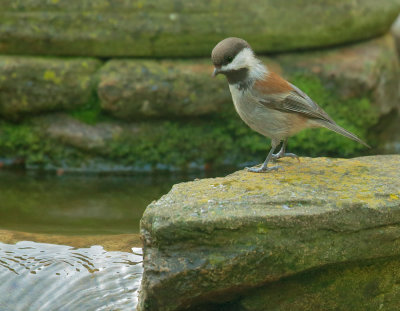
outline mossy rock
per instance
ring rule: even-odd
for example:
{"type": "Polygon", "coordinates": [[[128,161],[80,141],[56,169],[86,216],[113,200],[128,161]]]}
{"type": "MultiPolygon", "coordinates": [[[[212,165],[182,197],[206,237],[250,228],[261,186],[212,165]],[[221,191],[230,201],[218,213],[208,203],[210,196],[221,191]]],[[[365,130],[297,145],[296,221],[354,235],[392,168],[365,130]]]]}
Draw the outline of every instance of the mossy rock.
{"type": "Polygon", "coordinates": [[[329,46],[367,39],[387,32],[400,10],[400,0],[359,0],[351,2],[344,0],[315,0],[311,1],[297,0],[278,2],[274,0],[256,0],[249,4],[241,0],[227,1],[209,1],[205,2],[182,0],[175,1],[161,0],[140,1],[84,0],[59,1],[35,0],[1,0],[0,53],[23,54],[28,50],[30,54],[51,55],[73,55],[111,57],[120,56],[190,57],[195,56],[208,56],[216,43],[225,37],[233,36],[244,37],[259,52],[287,51],[329,46]]]}
{"type": "Polygon", "coordinates": [[[101,63],[100,61],[93,59],[80,58],[76,59],[61,59],[34,57],[0,56],[0,116],[9,119],[16,119],[23,115],[56,110],[66,110],[75,109],[93,100],[94,90],[94,74],[101,63]]]}
{"type": "Polygon", "coordinates": [[[400,291],[397,285],[400,281],[400,258],[397,256],[392,258],[354,262],[336,265],[330,265],[317,270],[309,271],[268,284],[250,293],[243,299],[237,302],[234,311],[264,311],[268,310],[291,311],[322,310],[370,311],[381,310],[396,310],[400,302],[400,291]]]}
{"type": "MultiPolygon", "coordinates": [[[[342,294],[346,287],[342,285],[346,277],[355,278],[347,286],[359,284],[359,291],[378,292],[387,285],[388,292],[395,294],[389,300],[394,304],[400,297],[396,282],[391,279],[385,262],[377,263],[374,271],[370,272],[362,264],[358,264],[349,272],[338,272],[337,280],[334,272],[328,270],[327,277],[309,272],[332,267],[338,271],[348,262],[374,261],[400,255],[400,190],[399,155],[387,156],[376,156],[347,159],[317,158],[285,159],[280,162],[282,170],[263,174],[257,174],[242,170],[222,178],[206,179],[174,185],[170,192],[148,206],[141,220],[141,232],[144,245],[144,269],[138,311],[152,311],[195,310],[198,305],[234,301],[249,294],[249,299],[243,301],[243,306],[261,306],[244,310],[280,310],[280,304],[296,307],[295,298],[301,303],[316,295],[324,300],[324,288],[330,287],[326,282],[336,282],[328,292],[327,302],[320,305],[310,299],[307,310],[318,310],[321,305],[340,311],[341,301],[333,302],[331,297],[342,294]],[[380,271],[385,272],[385,280],[392,283],[373,284],[374,278],[378,277],[380,271]],[[302,280],[300,273],[305,273],[305,278],[296,288],[296,279],[285,283],[285,279],[292,276],[302,280]],[[249,291],[259,286],[266,286],[255,297],[251,298],[249,291]],[[283,302],[273,295],[278,292],[283,298],[283,302]],[[357,274],[357,266],[364,272],[357,274]],[[292,292],[291,287],[298,289],[292,292]]],[[[359,306],[362,311],[365,299],[362,295],[349,304],[359,306]]],[[[397,261],[394,265],[397,279],[399,267],[397,261]]],[[[207,306],[197,310],[211,310],[207,306]]]]}
{"type": "Polygon", "coordinates": [[[396,20],[394,24],[392,25],[391,32],[393,34],[396,44],[398,52],[399,57],[400,59],[400,14],[399,16],[396,20]]]}
{"type": "Polygon", "coordinates": [[[98,93],[102,108],[116,117],[127,120],[137,120],[145,117],[156,118],[191,117],[221,112],[226,106],[231,105],[231,97],[225,81],[211,78],[212,67],[209,61],[190,60],[186,61],[165,61],[121,60],[112,60],[100,69],[100,81],[98,87],[98,93]]]}
{"type": "Polygon", "coordinates": [[[305,75],[318,76],[323,82],[326,88],[335,91],[341,98],[346,99],[366,96],[370,96],[372,104],[378,109],[379,113],[383,115],[400,109],[400,65],[392,35],[386,34],[385,36],[365,42],[327,50],[323,51],[316,51],[304,53],[287,53],[273,57],[273,60],[280,65],[284,74],[288,75],[301,73],[305,75]]]}

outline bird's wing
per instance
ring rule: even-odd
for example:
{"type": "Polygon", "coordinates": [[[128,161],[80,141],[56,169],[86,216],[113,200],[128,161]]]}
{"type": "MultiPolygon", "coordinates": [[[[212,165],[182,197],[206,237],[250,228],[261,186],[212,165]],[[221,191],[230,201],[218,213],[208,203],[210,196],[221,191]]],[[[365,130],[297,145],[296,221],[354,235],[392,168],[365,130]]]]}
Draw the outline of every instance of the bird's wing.
{"type": "Polygon", "coordinates": [[[297,113],[311,119],[316,120],[318,124],[335,132],[360,143],[370,148],[369,145],[364,142],[355,135],[336,124],[333,119],[308,96],[298,88],[274,73],[269,73],[264,80],[259,81],[255,83],[251,93],[254,99],[266,107],[272,109],[288,113],[297,113]]]}
{"type": "Polygon", "coordinates": [[[323,109],[321,108],[308,96],[298,88],[277,75],[275,74],[270,78],[259,83],[255,83],[253,95],[257,101],[264,105],[267,108],[289,113],[297,113],[312,119],[317,119],[335,123],[323,109]],[[279,90],[270,86],[280,84],[279,90]],[[285,88],[281,86],[285,84],[285,88]]]}

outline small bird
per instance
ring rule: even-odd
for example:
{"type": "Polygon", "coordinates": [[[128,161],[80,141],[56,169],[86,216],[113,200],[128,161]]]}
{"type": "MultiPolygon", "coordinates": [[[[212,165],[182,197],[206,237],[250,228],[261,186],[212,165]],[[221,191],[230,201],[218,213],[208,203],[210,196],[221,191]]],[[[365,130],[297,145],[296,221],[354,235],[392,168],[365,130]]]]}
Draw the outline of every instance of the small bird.
{"type": "Polygon", "coordinates": [[[294,153],[286,153],[287,138],[306,128],[319,127],[324,127],[360,143],[367,147],[370,147],[355,135],[336,124],[334,120],[307,95],[298,88],[267,68],[255,55],[249,44],[243,39],[231,37],[219,42],[212,51],[211,58],[215,68],[212,75],[224,74],[227,78],[235,109],[243,121],[253,130],[271,139],[272,147],[261,167],[246,168],[251,172],[267,172],[273,170],[277,170],[279,166],[267,167],[271,159],[276,160],[283,157],[299,158],[294,153]],[[282,146],[279,152],[274,154],[275,149],[282,142],[282,146]]]}

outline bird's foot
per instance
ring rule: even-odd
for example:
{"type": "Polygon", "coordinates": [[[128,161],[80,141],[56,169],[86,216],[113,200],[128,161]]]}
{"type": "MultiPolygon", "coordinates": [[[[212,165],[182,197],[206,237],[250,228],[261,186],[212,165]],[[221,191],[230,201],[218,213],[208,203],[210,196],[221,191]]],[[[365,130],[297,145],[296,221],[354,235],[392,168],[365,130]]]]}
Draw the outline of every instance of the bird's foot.
{"type": "Polygon", "coordinates": [[[294,158],[298,160],[300,163],[300,161],[299,157],[295,154],[291,153],[282,153],[280,152],[272,155],[272,160],[275,161],[276,161],[281,158],[286,157],[294,158]]]}
{"type": "Polygon", "coordinates": [[[263,173],[272,171],[276,171],[282,167],[280,166],[276,166],[270,167],[262,166],[260,167],[246,167],[247,171],[257,173],[263,173]]]}

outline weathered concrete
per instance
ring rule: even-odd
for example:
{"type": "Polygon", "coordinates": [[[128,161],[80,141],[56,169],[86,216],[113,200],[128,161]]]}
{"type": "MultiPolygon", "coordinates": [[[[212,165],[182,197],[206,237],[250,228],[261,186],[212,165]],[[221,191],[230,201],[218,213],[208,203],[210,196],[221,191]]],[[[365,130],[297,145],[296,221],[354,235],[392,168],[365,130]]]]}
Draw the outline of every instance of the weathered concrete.
{"type": "Polygon", "coordinates": [[[109,57],[116,56],[177,56],[181,57],[208,56],[212,47],[224,37],[232,36],[245,37],[257,51],[265,52],[294,50],[328,46],[366,39],[386,33],[400,10],[400,0],[359,0],[350,2],[346,0],[328,1],[315,0],[311,1],[297,0],[286,1],[264,0],[256,0],[251,3],[239,0],[230,1],[160,0],[137,1],[87,0],[52,1],[42,0],[0,0],[0,53],[30,54],[51,55],[76,55],[109,57]]]}
{"type": "MultiPolygon", "coordinates": [[[[348,276],[350,284],[361,284],[363,280],[372,279],[386,268],[377,259],[389,260],[393,256],[400,256],[400,156],[373,156],[352,159],[302,158],[300,162],[290,159],[281,160],[282,170],[265,174],[256,174],[241,170],[224,178],[206,179],[175,185],[170,192],[148,206],[141,221],[141,230],[144,246],[144,272],[138,310],[178,310],[195,307],[203,303],[218,303],[237,300],[235,307],[247,310],[260,310],[261,301],[272,310],[280,310],[281,299],[267,299],[282,287],[281,298],[290,297],[291,288],[296,285],[296,279],[287,287],[284,279],[304,273],[311,269],[318,271],[328,265],[338,270],[342,281],[348,276]],[[373,260],[375,271],[369,276],[363,263],[373,260]],[[240,301],[240,297],[251,297],[250,290],[265,285],[252,299],[240,301]],[[359,262],[360,266],[350,267],[350,273],[340,267],[349,262],[359,262]],[[360,277],[353,269],[364,270],[360,277]]],[[[302,283],[304,293],[319,295],[328,285],[314,275],[309,283],[306,276],[302,283]]],[[[340,285],[329,289],[329,297],[342,294],[340,285]]],[[[362,295],[357,299],[353,297],[352,306],[362,307],[365,300],[362,295]]],[[[305,310],[318,309],[319,303],[313,304],[311,298],[305,310]]],[[[341,307],[329,298],[327,306],[341,307]]],[[[392,299],[400,299],[398,291],[394,291],[392,299]]],[[[295,305],[289,299],[285,305],[295,305]]],[[[326,281],[337,282],[333,278],[326,281]]]]}

